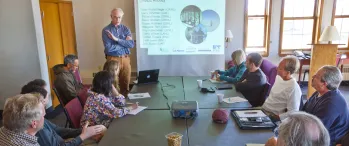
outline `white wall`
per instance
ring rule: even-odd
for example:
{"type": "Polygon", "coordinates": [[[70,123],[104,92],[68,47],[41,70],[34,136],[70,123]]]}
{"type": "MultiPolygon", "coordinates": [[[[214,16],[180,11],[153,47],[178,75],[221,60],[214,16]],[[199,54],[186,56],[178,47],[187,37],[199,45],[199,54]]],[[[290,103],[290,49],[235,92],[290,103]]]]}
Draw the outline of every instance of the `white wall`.
{"type": "MultiPolygon", "coordinates": [[[[101,29],[110,22],[109,13],[110,9],[117,7],[121,7],[125,12],[123,23],[130,27],[133,33],[135,31],[134,6],[133,0],[99,0],[98,2],[94,0],[73,0],[73,4],[74,10],[77,39],[79,56],[81,61],[81,69],[83,78],[92,78],[92,72],[99,70],[97,66],[104,63],[103,47],[101,39],[101,29]],[[91,32],[87,37],[85,32],[86,32],[91,32]],[[101,5],[101,3],[108,4],[106,5],[101,5]],[[93,28],[92,30],[87,28],[93,28]]],[[[233,51],[239,48],[243,48],[244,12],[244,0],[226,0],[226,29],[230,29],[234,35],[234,39],[228,46],[225,52],[225,62],[228,62],[233,51]]],[[[278,64],[280,58],[278,55],[280,23],[281,7],[281,0],[272,0],[272,14],[271,18],[270,45],[269,55],[267,58],[275,64],[278,64]]],[[[333,0],[324,0],[324,5],[322,23],[322,29],[331,23],[333,0]]],[[[134,55],[131,61],[136,62],[134,55]]],[[[136,64],[133,64],[134,71],[136,64]]]]}
{"type": "MultiPolygon", "coordinates": [[[[131,32],[135,32],[134,8],[133,1],[134,0],[72,0],[73,4],[75,27],[76,34],[77,46],[78,55],[80,63],[80,70],[82,78],[92,78],[92,73],[98,71],[98,66],[104,65],[105,59],[104,52],[104,48],[101,36],[103,28],[109,24],[111,20],[110,17],[110,12],[113,8],[117,8],[119,7],[123,9],[125,14],[123,19],[123,23],[131,29],[131,32]]],[[[132,70],[135,71],[137,70],[136,58],[136,54],[135,49],[131,49],[131,62],[132,70]]],[[[133,38],[136,39],[135,35],[133,38]]]]}
{"type": "MultiPolygon", "coordinates": [[[[39,4],[38,0],[0,0],[0,109],[2,109],[6,98],[19,94],[22,86],[33,79],[41,78],[48,82],[48,76],[44,45],[40,14],[39,4]]],[[[51,106],[50,102],[49,106],[51,106]]]]}

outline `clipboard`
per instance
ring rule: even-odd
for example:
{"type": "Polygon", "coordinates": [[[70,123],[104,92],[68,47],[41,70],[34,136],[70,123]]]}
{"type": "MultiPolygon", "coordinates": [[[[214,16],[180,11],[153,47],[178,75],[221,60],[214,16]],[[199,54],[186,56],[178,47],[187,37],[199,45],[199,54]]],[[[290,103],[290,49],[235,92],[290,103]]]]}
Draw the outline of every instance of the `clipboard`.
{"type": "Polygon", "coordinates": [[[240,110],[236,110],[232,109],[231,112],[231,114],[238,125],[240,129],[245,130],[251,130],[266,129],[270,129],[270,130],[274,129],[277,125],[261,110],[250,109],[240,110]]]}

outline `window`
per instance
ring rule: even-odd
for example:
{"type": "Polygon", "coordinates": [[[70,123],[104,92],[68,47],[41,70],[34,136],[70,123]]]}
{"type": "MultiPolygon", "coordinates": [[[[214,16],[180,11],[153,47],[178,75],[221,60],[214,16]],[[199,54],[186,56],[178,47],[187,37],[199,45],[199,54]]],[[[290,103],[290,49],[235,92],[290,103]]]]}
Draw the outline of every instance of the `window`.
{"type": "Polygon", "coordinates": [[[320,20],[318,18],[320,12],[319,9],[319,0],[282,0],[282,8],[280,30],[279,55],[289,54],[296,50],[302,50],[311,49],[311,44],[315,43],[318,33],[318,28],[320,20]]]}
{"type": "Polygon", "coordinates": [[[331,43],[336,44],[345,44],[343,45],[338,45],[339,49],[348,49],[349,33],[349,8],[348,10],[349,4],[349,0],[335,0],[334,3],[332,21],[332,25],[336,26],[337,29],[340,35],[340,38],[342,38],[338,41],[334,41],[331,43]]]}
{"type": "Polygon", "coordinates": [[[269,47],[270,19],[271,5],[271,1],[269,0],[245,0],[245,16],[244,37],[244,46],[245,50],[247,53],[252,52],[258,52],[262,54],[260,55],[267,56],[268,56],[269,51],[269,47]]]}

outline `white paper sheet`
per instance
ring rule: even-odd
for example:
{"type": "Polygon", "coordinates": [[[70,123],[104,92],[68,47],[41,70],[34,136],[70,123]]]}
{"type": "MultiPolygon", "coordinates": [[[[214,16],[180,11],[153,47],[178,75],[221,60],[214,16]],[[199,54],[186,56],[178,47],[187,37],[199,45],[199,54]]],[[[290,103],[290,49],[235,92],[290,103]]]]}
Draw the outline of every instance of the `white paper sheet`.
{"type": "Polygon", "coordinates": [[[138,84],[138,80],[134,80],[133,82],[134,84],[138,84]]]}
{"type": "Polygon", "coordinates": [[[226,83],[226,81],[218,81],[214,79],[209,79],[211,83],[226,83]]]}
{"type": "Polygon", "coordinates": [[[149,98],[151,97],[149,93],[148,92],[146,93],[138,93],[128,94],[128,98],[132,100],[133,99],[149,98]]]}
{"type": "Polygon", "coordinates": [[[250,144],[246,144],[246,146],[265,146],[265,144],[256,144],[248,143],[250,144]]]}
{"type": "Polygon", "coordinates": [[[222,100],[226,103],[233,103],[244,102],[248,101],[246,99],[239,97],[228,97],[230,98],[225,98],[222,100]]]}
{"type": "Polygon", "coordinates": [[[128,114],[133,115],[135,115],[147,108],[147,107],[142,106],[138,106],[138,108],[130,111],[128,114]]]}
{"type": "Polygon", "coordinates": [[[251,117],[266,117],[266,115],[260,110],[243,110],[241,111],[234,111],[237,113],[238,117],[242,118],[251,117]]]}

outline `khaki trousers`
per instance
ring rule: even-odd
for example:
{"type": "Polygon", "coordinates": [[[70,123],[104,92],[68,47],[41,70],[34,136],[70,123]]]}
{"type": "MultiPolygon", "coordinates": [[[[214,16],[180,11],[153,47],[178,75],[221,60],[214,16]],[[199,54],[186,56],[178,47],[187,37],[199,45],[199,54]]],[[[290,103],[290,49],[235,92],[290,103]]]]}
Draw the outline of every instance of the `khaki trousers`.
{"type": "Polygon", "coordinates": [[[130,58],[127,54],[126,56],[118,57],[111,56],[107,56],[107,61],[111,60],[115,60],[119,62],[120,70],[119,77],[119,81],[120,93],[126,97],[129,92],[129,87],[131,75],[131,69],[130,58]]]}

